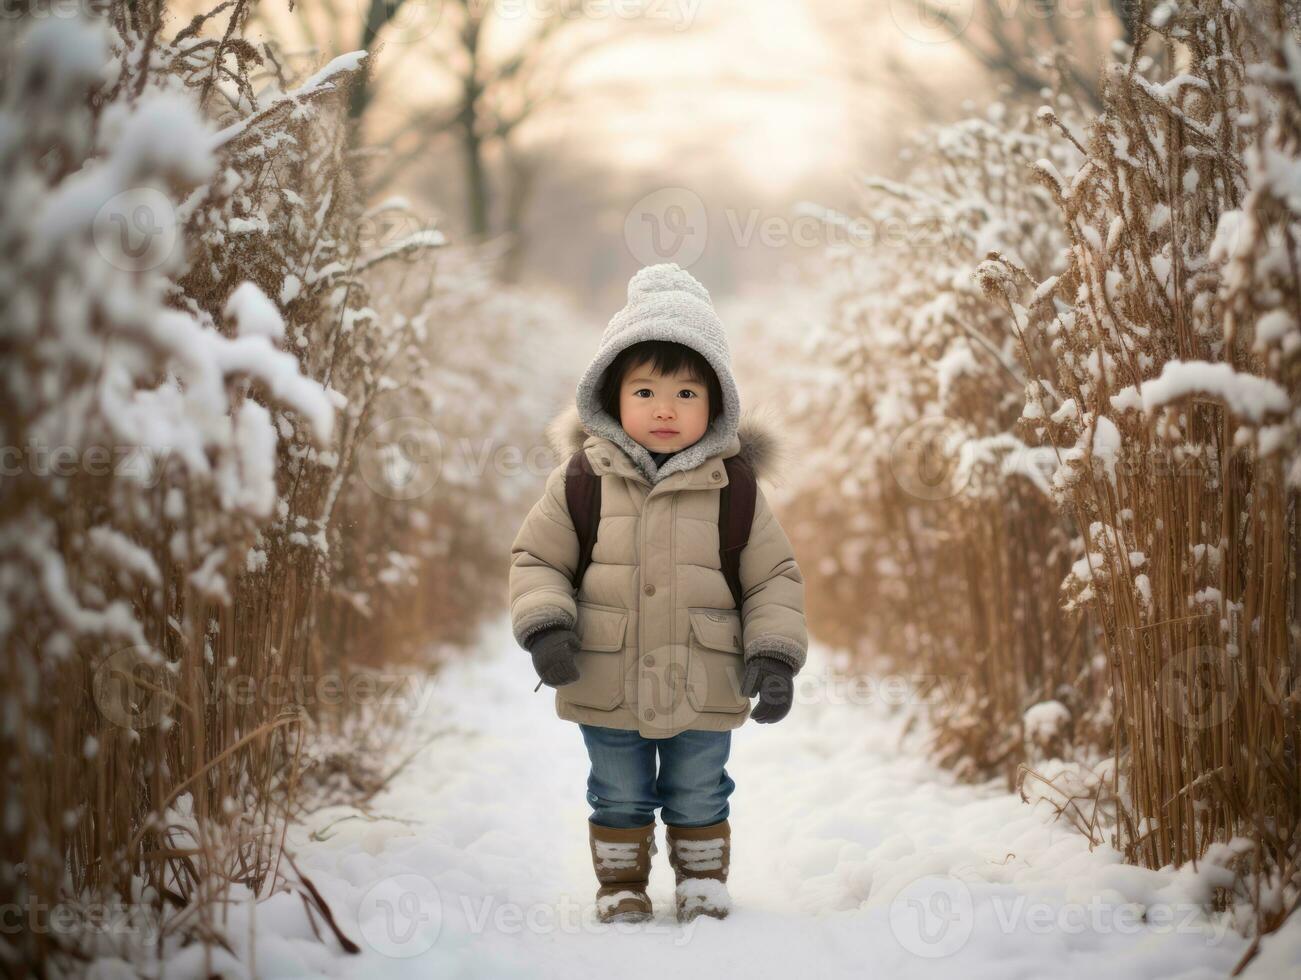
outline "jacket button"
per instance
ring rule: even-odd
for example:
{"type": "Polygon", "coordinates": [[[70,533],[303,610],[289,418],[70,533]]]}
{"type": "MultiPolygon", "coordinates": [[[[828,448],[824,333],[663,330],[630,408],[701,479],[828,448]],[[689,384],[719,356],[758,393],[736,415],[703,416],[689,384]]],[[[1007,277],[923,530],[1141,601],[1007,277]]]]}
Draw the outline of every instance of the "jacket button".
{"type": "Polygon", "coordinates": [[[610,458],[606,457],[601,457],[601,463],[607,466],[611,464],[610,458]]]}
{"type": "Polygon", "coordinates": [[[715,470],[711,473],[712,479],[717,480],[721,479],[721,474],[719,470],[715,470]]]}
{"type": "Polygon", "coordinates": [[[649,596],[653,596],[655,593],[655,586],[652,584],[648,584],[644,586],[644,593],[649,596]]]}
{"type": "Polygon", "coordinates": [[[644,713],[644,717],[649,720],[655,718],[655,713],[654,709],[647,708],[644,713]]]}
{"type": "Polygon", "coordinates": [[[655,661],[653,655],[647,655],[643,656],[643,664],[648,667],[654,667],[655,661]]]}

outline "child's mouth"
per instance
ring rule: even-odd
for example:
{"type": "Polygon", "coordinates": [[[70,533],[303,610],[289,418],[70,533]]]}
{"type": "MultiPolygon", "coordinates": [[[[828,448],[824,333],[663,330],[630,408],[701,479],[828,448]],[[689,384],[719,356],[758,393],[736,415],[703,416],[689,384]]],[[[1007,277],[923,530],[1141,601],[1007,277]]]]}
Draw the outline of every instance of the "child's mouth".
{"type": "Polygon", "coordinates": [[[676,430],[651,430],[651,434],[662,437],[672,436],[678,434],[676,430]]]}

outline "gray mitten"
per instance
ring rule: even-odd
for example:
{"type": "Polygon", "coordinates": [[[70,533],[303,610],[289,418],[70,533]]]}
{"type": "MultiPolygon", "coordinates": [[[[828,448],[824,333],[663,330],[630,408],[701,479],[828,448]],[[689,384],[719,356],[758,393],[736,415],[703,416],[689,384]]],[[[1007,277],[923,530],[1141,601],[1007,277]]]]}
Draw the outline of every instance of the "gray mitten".
{"type": "Polygon", "coordinates": [[[741,684],[741,692],[749,698],[759,693],[761,699],[751,712],[751,718],[758,723],[775,723],[785,717],[790,710],[793,699],[793,668],[785,662],[765,655],[755,655],[745,666],[741,684]]]}
{"type": "Polygon", "coordinates": [[[527,642],[535,670],[542,681],[550,686],[557,687],[577,681],[579,674],[573,654],[582,647],[574,630],[562,628],[551,628],[534,634],[527,642]]]}

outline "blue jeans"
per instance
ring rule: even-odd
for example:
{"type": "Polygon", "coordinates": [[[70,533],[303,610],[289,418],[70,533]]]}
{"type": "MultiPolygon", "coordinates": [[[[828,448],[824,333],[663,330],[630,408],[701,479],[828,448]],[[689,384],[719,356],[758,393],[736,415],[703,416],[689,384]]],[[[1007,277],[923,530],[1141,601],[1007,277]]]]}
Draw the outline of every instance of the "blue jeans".
{"type": "Polygon", "coordinates": [[[579,723],[591,764],[586,797],[593,810],[589,820],[600,826],[627,828],[644,826],[653,820],[656,807],[660,807],[663,824],[682,827],[706,826],[726,819],[730,813],[728,799],[735,785],[724,766],[730,753],[731,731],[684,731],[667,738],[645,738],[635,731],[579,723]],[[661,762],[656,776],[656,750],[661,762]]]}

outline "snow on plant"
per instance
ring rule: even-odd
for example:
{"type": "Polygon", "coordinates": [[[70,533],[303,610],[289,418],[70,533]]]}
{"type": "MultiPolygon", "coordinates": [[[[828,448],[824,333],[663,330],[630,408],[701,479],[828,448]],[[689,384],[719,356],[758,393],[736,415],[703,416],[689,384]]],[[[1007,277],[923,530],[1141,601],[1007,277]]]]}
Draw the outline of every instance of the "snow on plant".
{"type": "Polygon", "coordinates": [[[575,327],[575,310],[565,302],[501,283],[496,271],[500,257],[494,248],[448,247],[440,253],[436,276],[411,276],[399,267],[388,268],[374,284],[372,301],[380,319],[407,325],[422,341],[374,377],[380,384],[359,428],[358,466],[363,476],[347,485],[335,508],[336,519],[350,529],[337,545],[344,566],[331,584],[340,606],[329,612],[332,628],[360,636],[358,647],[377,650],[390,662],[426,657],[431,634],[447,642],[472,641],[482,617],[495,612],[501,550],[510,548],[507,514],[530,503],[544,477],[557,462],[544,442],[541,424],[572,391],[572,366],[583,361],[580,346],[588,342],[575,327]],[[422,602],[410,602],[411,584],[419,582],[422,602]],[[418,373],[408,371],[416,355],[426,362],[418,373]],[[374,541],[390,542],[392,547],[373,548],[374,541]]]}
{"type": "MultiPolygon", "coordinates": [[[[1181,863],[1240,832],[1255,844],[1238,868],[1260,881],[1295,876],[1301,790],[1289,758],[1301,745],[1301,721],[1289,690],[1295,688],[1297,528],[1288,515],[1301,488],[1301,372],[1296,317],[1301,251],[1301,53],[1277,2],[1163,3],[1147,29],[1164,37],[1167,60],[1138,56],[1104,70],[1105,111],[1081,135],[1046,106],[1039,118],[1084,155],[1072,168],[1047,159],[1036,162],[1033,176],[1054,198],[1070,241],[1067,268],[1046,279],[1009,255],[989,255],[976,273],[988,296],[1000,303],[1030,347],[1046,348],[1052,355],[1028,379],[1021,427],[1061,453],[1051,484],[1055,502],[1087,529],[1062,588],[1067,607],[1087,609],[1101,626],[1117,696],[1117,783],[1123,805],[1114,840],[1133,860],[1156,866],[1181,863]],[[1230,784],[1258,787],[1250,801],[1227,789],[1230,784]]],[[[1252,887],[1253,928],[1266,932],[1281,921],[1280,893],[1252,887]]]]}
{"type": "MultiPolygon", "coordinates": [[[[306,714],[294,688],[323,667],[318,609],[339,566],[330,562],[335,503],[355,478],[352,456],[357,430],[390,362],[404,355],[404,377],[420,374],[411,329],[367,311],[363,276],[383,262],[439,245],[436,232],[397,243],[361,243],[345,113],[349,79],[365,67],[365,51],[336,58],[294,88],[277,71],[259,87],[251,73],[268,60],[232,26],[216,40],[201,35],[210,14],[197,17],[169,40],[151,10],[111,5],[108,15],[10,20],[16,56],[0,77],[0,287],[5,291],[0,392],[4,495],[0,510],[0,643],[7,680],[4,696],[6,805],[0,879],[19,900],[52,905],[68,894],[127,894],[162,927],[165,943],[220,942],[219,901],[262,896],[280,883],[278,827],[292,799],[306,714]],[[173,922],[165,911],[193,904],[173,922]]],[[[83,952],[130,954],[131,936],[32,930],[16,955],[40,962],[65,943],[83,952]]]]}
{"type": "Polygon", "coordinates": [[[1261,932],[1280,922],[1282,880],[1295,875],[1300,792],[1291,760],[1301,747],[1295,691],[1295,509],[1298,466],[1298,238],[1301,59],[1278,2],[1163,3],[1122,60],[1102,66],[1106,111],[1089,121],[1057,90],[1037,110],[994,104],[984,117],[923,133],[906,184],[869,178],[872,200],[858,220],[913,229],[899,248],[837,249],[830,278],[843,290],[816,350],[835,372],[816,423],[830,445],[818,515],[836,514],[824,587],[853,574],[857,632],[874,636],[876,647],[973,680],[957,701],[932,708],[937,756],[963,775],[988,775],[1038,751],[1015,736],[1037,717],[1023,714],[1036,703],[1057,700],[1070,713],[1079,765],[1113,754],[1110,786],[1094,781],[1087,812],[1110,814],[1113,841],[1134,861],[1156,866],[1198,857],[1236,833],[1256,841],[1237,869],[1262,887],[1239,890],[1261,932]],[[1217,772],[1261,790],[1252,801],[1235,794],[1217,772]],[[853,567],[864,550],[876,558],[865,575],[853,567]]]}
{"type": "Polygon", "coordinates": [[[171,89],[148,90],[132,102],[114,103],[101,112],[102,153],[79,160],[73,153],[94,151],[80,135],[96,128],[84,95],[107,74],[111,39],[98,20],[48,19],[32,26],[5,89],[4,206],[6,325],[4,441],[10,460],[3,531],[29,570],[5,582],[5,640],[32,653],[23,669],[37,672],[42,655],[70,653],[84,640],[150,645],[132,603],[111,575],[97,582],[79,580],[82,552],[92,550],[125,580],[159,585],[155,561],[114,524],[135,528],[164,487],[185,487],[166,521],[179,529],[188,515],[199,519],[166,540],[168,570],[190,569],[180,584],[202,587],[213,583],[194,577],[205,556],[270,510],[277,436],[266,407],[235,397],[239,382],[263,387],[273,403],[301,416],[318,446],[330,444],[335,408],[322,386],[303,375],[296,358],[276,348],[265,330],[269,302],[251,282],[237,287],[231,312],[260,302],[264,329],[228,338],[210,316],[168,306],[169,279],[181,272],[186,258],[178,240],[145,269],[136,260],[126,222],[172,220],[147,208],[154,201],[175,209],[166,188],[193,188],[217,174],[208,128],[186,98],[171,89]],[[69,514],[66,507],[90,481],[108,490],[111,505],[98,512],[69,514]]]}
{"type": "Polygon", "coordinates": [[[1031,762],[1043,759],[1058,759],[1070,756],[1071,726],[1072,717],[1068,707],[1054,698],[1033,705],[1023,713],[1022,728],[1027,757],[1031,762]]]}
{"type": "MultiPolygon", "coordinates": [[[[1060,607],[1054,584],[1069,570],[1070,533],[1053,510],[1050,479],[1057,466],[1056,453],[1015,429],[1032,377],[1052,363],[1044,345],[1031,343],[1032,368],[1017,358],[1024,343],[1024,309],[1015,320],[984,296],[972,272],[989,251],[1011,256],[1045,278],[1061,271],[1067,239],[1055,218],[1052,196],[1024,176],[1037,159],[1051,159],[1063,170],[1079,165],[1080,151],[1048,138],[1026,107],[996,102],[981,115],[921,132],[907,152],[908,183],[864,177],[861,209],[853,216],[825,214],[826,220],[882,232],[869,247],[839,249],[829,254],[840,295],[816,341],[815,354],[831,373],[814,425],[828,448],[818,461],[825,499],[809,503],[819,522],[838,530],[824,542],[834,557],[817,569],[814,589],[836,590],[837,582],[853,575],[855,593],[838,606],[860,611],[846,630],[884,651],[897,651],[902,665],[920,655],[934,673],[979,675],[961,689],[960,703],[934,706],[937,757],[970,777],[1002,772],[1011,785],[1023,749],[1019,731],[1025,709],[1049,695],[1066,698],[1084,730],[1105,697],[1074,623],[1060,607]]],[[[1054,93],[1057,111],[1072,119],[1079,112],[1068,93],[1054,93]]]]}

